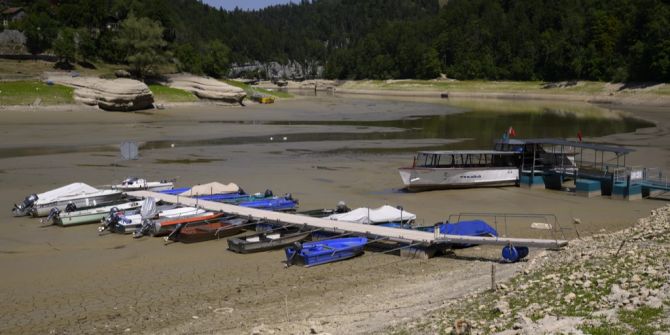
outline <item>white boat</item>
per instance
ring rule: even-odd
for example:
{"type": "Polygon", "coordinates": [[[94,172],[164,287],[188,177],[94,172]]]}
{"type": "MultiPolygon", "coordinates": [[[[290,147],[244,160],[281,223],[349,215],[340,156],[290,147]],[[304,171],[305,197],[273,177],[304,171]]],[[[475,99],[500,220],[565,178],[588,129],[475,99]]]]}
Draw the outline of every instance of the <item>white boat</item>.
{"type": "Polygon", "coordinates": [[[110,221],[105,224],[105,229],[110,229],[112,232],[129,234],[130,233],[135,233],[145,223],[145,219],[152,220],[151,228],[156,221],[201,215],[208,212],[207,211],[199,208],[191,207],[183,207],[181,208],[174,208],[162,211],[150,216],[139,214],[126,215],[120,214],[116,215],[116,217],[112,217],[110,221]]]}
{"type": "Polygon", "coordinates": [[[393,222],[404,223],[411,223],[416,220],[416,215],[410,212],[403,210],[401,206],[397,208],[387,205],[385,205],[375,209],[367,208],[358,208],[345,213],[332,214],[332,215],[325,217],[325,219],[366,224],[377,224],[393,222]]]}
{"type": "Polygon", "coordinates": [[[90,223],[98,222],[111,212],[130,210],[140,208],[142,204],[141,200],[115,204],[106,206],[83,210],[68,212],[61,212],[56,209],[51,213],[50,213],[48,218],[44,221],[48,222],[52,220],[56,224],[62,226],[69,226],[90,223]]]}
{"type": "Polygon", "coordinates": [[[399,169],[400,176],[407,190],[414,191],[434,189],[463,188],[486,186],[504,186],[517,184],[519,179],[520,153],[490,150],[473,150],[469,151],[422,151],[415,156],[413,166],[399,169]]]}
{"type": "Polygon", "coordinates": [[[29,215],[32,208],[39,199],[39,203],[46,203],[51,202],[59,198],[67,195],[96,192],[98,189],[83,183],[73,183],[52,190],[37,194],[32,194],[28,196],[19,204],[15,204],[12,210],[14,216],[22,216],[29,215]]]}
{"type": "Polygon", "coordinates": [[[123,192],[116,190],[96,190],[97,191],[65,195],[47,200],[37,199],[30,210],[30,214],[35,217],[47,216],[54,207],[63,212],[68,206],[70,210],[84,209],[108,205],[123,198],[123,192]]]}
{"type": "Polygon", "coordinates": [[[127,191],[148,190],[157,192],[159,191],[170,190],[174,188],[174,182],[166,180],[156,181],[147,181],[146,179],[134,177],[129,177],[124,180],[119,184],[111,185],[111,189],[119,190],[123,191],[127,191]]]}

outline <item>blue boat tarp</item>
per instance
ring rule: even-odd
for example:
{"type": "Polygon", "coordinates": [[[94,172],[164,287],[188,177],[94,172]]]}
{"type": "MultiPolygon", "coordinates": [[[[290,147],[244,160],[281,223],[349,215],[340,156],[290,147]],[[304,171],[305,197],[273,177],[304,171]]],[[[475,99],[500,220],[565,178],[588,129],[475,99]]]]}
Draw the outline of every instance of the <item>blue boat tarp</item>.
{"type": "Polygon", "coordinates": [[[168,190],[164,190],[158,192],[161,193],[171,195],[177,195],[188,191],[192,188],[188,187],[184,187],[180,188],[175,188],[168,190]]]}
{"type": "MultiPolygon", "coordinates": [[[[470,236],[490,236],[494,237],[498,236],[497,231],[483,220],[471,220],[467,221],[462,221],[455,223],[442,223],[438,225],[440,234],[470,236]]],[[[418,229],[423,231],[434,232],[435,228],[433,225],[429,227],[419,227],[418,229]]]]}
{"type": "Polygon", "coordinates": [[[263,199],[238,203],[239,206],[259,209],[263,209],[275,211],[283,211],[294,210],[298,205],[297,201],[283,197],[279,198],[273,198],[263,199]]]}

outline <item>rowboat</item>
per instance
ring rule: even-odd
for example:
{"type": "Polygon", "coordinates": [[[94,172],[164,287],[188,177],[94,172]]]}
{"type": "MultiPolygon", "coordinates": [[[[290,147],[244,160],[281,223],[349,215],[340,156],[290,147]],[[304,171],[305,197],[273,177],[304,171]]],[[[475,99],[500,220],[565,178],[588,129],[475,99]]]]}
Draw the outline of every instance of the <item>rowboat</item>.
{"type": "Polygon", "coordinates": [[[220,218],[216,221],[208,220],[177,225],[172,233],[166,237],[166,240],[170,240],[178,242],[187,243],[199,242],[231,236],[240,233],[243,229],[243,225],[249,221],[246,219],[235,217],[231,217],[229,218],[220,218]]]}
{"type": "Polygon", "coordinates": [[[199,224],[218,223],[226,215],[223,213],[219,213],[205,212],[203,213],[187,217],[172,218],[167,220],[160,220],[154,221],[152,226],[148,233],[152,236],[161,236],[169,234],[176,229],[178,225],[199,224]]]}
{"type": "Polygon", "coordinates": [[[283,227],[275,230],[244,236],[237,237],[228,239],[228,249],[232,251],[245,254],[246,253],[258,252],[281,248],[306,239],[310,236],[311,231],[306,231],[298,227],[291,226],[289,227],[283,227]]]}
{"type": "Polygon", "coordinates": [[[308,242],[301,244],[297,241],[293,246],[285,248],[286,261],[286,265],[301,264],[307,267],[338,261],[354,257],[362,254],[364,246],[367,244],[367,238],[361,237],[350,237],[348,238],[341,238],[312,242],[308,242]]]}
{"type": "Polygon", "coordinates": [[[41,204],[51,202],[62,196],[77,194],[90,193],[98,191],[98,189],[83,183],[73,183],[52,190],[37,194],[31,194],[25,197],[23,201],[14,205],[12,212],[14,216],[22,216],[29,215],[34,205],[37,203],[41,204]]]}
{"type": "Polygon", "coordinates": [[[317,209],[298,212],[297,214],[309,216],[313,217],[322,218],[327,217],[334,214],[340,214],[349,212],[352,210],[345,205],[347,204],[343,201],[339,201],[337,206],[333,209],[329,208],[317,209]]]}
{"type": "Polygon", "coordinates": [[[146,179],[134,177],[128,177],[119,184],[111,185],[111,189],[126,191],[149,190],[155,192],[167,190],[170,190],[174,188],[174,182],[166,180],[156,181],[147,181],[146,179]]]}
{"type": "Polygon", "coordinates": [[[417,154],[411,167],[399,168],[399,173],[405,188],[410,191],[416,191],[436,189],[463,188],[486,186],[497,186],[516,185],[519,180],[519,169],[521,161],[521,153],[513,151],[473,150],[471,151],[422,151],[417,154]]]}
{"type": "Polygon", "coordinates": [[[62,226],[70,226],[82,224],[98,222],[100,221],[111,212],[115,212],[136,209],[141,207],[142,203],[141,201],[134,201],[130,202],[120,203],[102,207],[98,207],[90,209],[68,212],[62,212],[55,207],[54,210],[47,218],[44,222],[52,221],[55,224],[62,226]]]}
{"type": "Polygon", "coordinates": [[[77,209],[81,210],[104,206],[117,202],[124,196],[122,192],[117,190],[96,190],[96,192],[75,194],[58,197],[49,201],[41,201],[39,198],[32,206],[30,212],[32,216],[37,217],[47,216],[54,207],[63,212],[67,207],[70,209],[77,209]]]}

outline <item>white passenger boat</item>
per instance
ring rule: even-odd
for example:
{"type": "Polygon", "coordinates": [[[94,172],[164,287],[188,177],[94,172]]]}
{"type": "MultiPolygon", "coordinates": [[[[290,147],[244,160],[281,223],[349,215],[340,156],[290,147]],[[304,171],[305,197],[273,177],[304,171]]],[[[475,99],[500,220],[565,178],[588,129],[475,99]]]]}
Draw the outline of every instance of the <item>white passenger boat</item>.
{"type": "Polygon", "coordinates": [[[407,190],[416,191],[434,189],[463,188],[486,186],[504,186],[517,184],[519,179],[520,153],[514,152],[487,150],[472,150],[470,151],[422,151],[415,156],[413,166],[399,169],[400,176],[407,190]]]}
{"type": "Polygon", "coordinates": [[[147,181],[146,179],[134,177],[130,177],[123,180],[120,184],[112,185],[111,184],[111,188],[116,190],[127,191],[148,190],[156,192],[161,191],[170,190],[174,188],[174,182],[166,180],[156,181],[147,181]]]}

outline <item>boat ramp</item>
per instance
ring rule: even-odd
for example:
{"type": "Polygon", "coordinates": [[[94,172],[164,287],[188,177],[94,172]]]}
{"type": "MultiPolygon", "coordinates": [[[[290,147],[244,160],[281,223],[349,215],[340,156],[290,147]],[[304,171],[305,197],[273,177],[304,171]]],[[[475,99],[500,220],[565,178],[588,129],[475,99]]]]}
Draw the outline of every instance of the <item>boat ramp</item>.
{"type": "Polygon", "coordinates": [[[450,235],[413,230],[331,220],[294,214],[263,210],[210,201],[205,201],[193,198],[146,191],[136,191],[127,193],[132,196],[145,198],[150,197],[170,203],[202,208],[211,211],[216,211],[257,220],[264,220],[285,225],[298,225],[328,232],[371,237],[377,240],[386,240],[409,244],[410,246],[425,247],[438,246],[442,244],[469,244],[530,247],[552,249],[557,249],[567,245],[567,240],[551,239],[542,239],[472,236],[450,235]]]}

